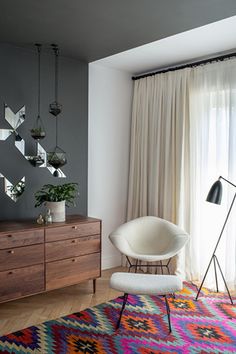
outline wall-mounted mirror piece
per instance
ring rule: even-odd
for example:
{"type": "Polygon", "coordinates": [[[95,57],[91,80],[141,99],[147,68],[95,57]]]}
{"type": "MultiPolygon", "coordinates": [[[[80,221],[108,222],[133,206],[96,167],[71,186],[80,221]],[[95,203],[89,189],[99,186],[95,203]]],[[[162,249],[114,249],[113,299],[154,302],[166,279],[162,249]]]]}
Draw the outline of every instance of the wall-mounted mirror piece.
{"type": "Polygon", "coordinates": [[[4,105],[5,109],[5,118],[9,124],[10,124],[13,129],[13,132],[15,132],[20,125],[24,122],[25,118],[25,106],[21,107],[16,113],[13,112],[9,106],[5,103],[4,105]]]}
{"type": "Polygon", "coordinates": [[[4,175],[0,173],[0,178],[4,179],[3,180],[3,185],[4,191],[8,197],[10,197],[15,203],[19,198],[24,192],[25,188],[25,177],[23,177],[20,181],[15,184],[12,184],[4,175]]]}
{"type": "Polygon", "coordinates": [[[25,118],[25,106],[22,107],[15,113],[11,110],[9,106],[5,103],[4,106],[5,114],[5,118],[6,120],[12,128],[13,129],[0,129],[0,140],[4,141],[13,133],[15,136],[15,141],[21,141],[21,138],[18,132],[17,133],[17,128],[24,122],[25,118]]]}
{"type": "Polygon", "coordinates": [[[17,134],[18,138],[14,140],[16,141],[14,142],[16,147],[25,158],[25,141],[21,138],[19,134],[18,135],[17,134]]]}
{"type": "Polygon", "coordinates": [[[36,143],[36,150],[35,148],[36,154],[33,156],[26,156],[26,157],[31,164],[35,167],[46,167],[46,156],[43,152],[39,151],[42,149],[38,148],[42,146],[37,142],[36,143]]]}
{"type": "Polygon", "coordinates": [[[0,139],[1,141],[5,141],[12,133],[12,130],[8,129],[0,129],[0,139]]]}

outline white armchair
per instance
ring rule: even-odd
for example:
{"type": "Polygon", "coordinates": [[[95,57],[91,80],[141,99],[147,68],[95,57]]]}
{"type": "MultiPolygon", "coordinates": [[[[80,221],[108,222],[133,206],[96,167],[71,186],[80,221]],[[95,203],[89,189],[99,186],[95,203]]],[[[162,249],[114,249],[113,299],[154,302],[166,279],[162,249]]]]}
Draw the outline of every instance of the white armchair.
{"type": "MultiPolygon", "coordinates": [[[[161,269],[163,274],[163,267],[166,267],[169,274],[170,274],[169,265],[171,258],[175,256],[185,245],[189,238],[188,234],[176,225],[163,219],[152,216],[146,216],[135,219],[124,224],[119,227],[109,235],[110,240],[115,247],[127,258],[129,265],[129,272],[133,266],[137,272],[138,261],[149,262],[155,262],[159,261],[160,264],[154,265],[162,268],[161,269]],[[132,264],[132,259],[136,260],[135,264],[132,264]],[[166,260],[165,264],[161,263],[166,260]]],[[[149,264],[145,264],[145,267],[154,266],[149,264]]]]}

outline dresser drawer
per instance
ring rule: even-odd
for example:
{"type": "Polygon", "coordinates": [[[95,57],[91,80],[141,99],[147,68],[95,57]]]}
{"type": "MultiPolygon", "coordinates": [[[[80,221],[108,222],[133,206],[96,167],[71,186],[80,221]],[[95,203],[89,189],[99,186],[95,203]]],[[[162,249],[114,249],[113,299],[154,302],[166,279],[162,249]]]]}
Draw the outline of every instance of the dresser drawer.
{"type": "Polygon", "coordinates": [[[20,269],[16,269],[9,271],[0,272],[0,302],[9,300],[36,293],[44,291],[44,268],[43,264],[20,269]]]}
{"type": "Polygon", "coordinates": [[[48,263],[46,265],[46,290],[50,290],[78,283],[84,280],[92,279],[96,278],[100,276],[100,253],[95,253],[89,255],[77,257],[59,261],[48,263]]]}
{"type": "Polygon", "coordinates": [[[43,243],[38,245],[28,246],[3,250],[0,250],[0,271],[2,271],[17,268],[43,263],[44,261],[44,247],[43,243]]]}
{"type": "Polygon", "coordinates": [[[19,232],[15,232],[3,233],[5,234],[0,233],[0,249],[5,249],[13,247],[18,247],[30,245],[43,243],[44,241],[44,231],[45,230],[42,229],[38,230],[34,230],[19,232]]]}
{"type": "Polygon", "coordinates": [[[61,240],[85,236],[92,235],[100,234],[100,222],[93,222],[89,223],[83,223],[68,225],[69,226],[53,227],[47,228],[45,231],[45,241],[47,242],[61,240]]]}
{"type": "Polygon", "coordinates": [[[100,252],[100,235],[94,235],[90,236],[86,236],[78,238],[61,241],[46,243],[45,248],[45,254],[46,262],[69,258],[93,253],[100,252]]]}

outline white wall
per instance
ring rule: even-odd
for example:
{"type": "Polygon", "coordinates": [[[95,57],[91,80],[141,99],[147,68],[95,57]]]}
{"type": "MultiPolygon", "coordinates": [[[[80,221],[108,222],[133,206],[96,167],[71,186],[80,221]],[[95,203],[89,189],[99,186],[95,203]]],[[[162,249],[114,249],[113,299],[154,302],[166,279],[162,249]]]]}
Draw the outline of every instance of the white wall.
{"type": "Polygon", "coordinates": [[[132,92],[132,82],[130,74],[116,69],[108,68],[92,62],[89,66],[89,121],[88,162],[88,215],[102,219],[103,230],[102,235],[102,268],[105,269],[117,266],[121,264],[121,256],[113,247],[108,238],[109,233],[125,221],[126,214],[128,175],[130,132],[132,92]]]}

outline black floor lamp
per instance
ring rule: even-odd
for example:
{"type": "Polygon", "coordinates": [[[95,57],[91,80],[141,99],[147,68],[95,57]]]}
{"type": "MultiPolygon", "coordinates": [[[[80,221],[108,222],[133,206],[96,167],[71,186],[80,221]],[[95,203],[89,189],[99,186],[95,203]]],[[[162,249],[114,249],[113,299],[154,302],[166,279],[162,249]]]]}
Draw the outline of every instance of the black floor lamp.
{"type": "MultiPolygon", "coordinates": [[[[217,270],[216,265],[217,265],[220,271],[220,273],[224,282],[228,295],[232,305],[233,305],[232,297],[231,297],[225,278],[221,268],[217,257],[216,254],[215,254],[223,233],[229,217],[232,208],[236,197],[236,193],[235,193],[228,212],[224,223],[218,239],[212,255],[204,276],[200,286],[198,290],[197,295],[195,300],[199,299],[198,298],[203,285],[211,264],[213,261],[215,276],[217,293],[218,291],[218,287],[217,270]]],[[[221,175],[218,180],[213,184],[209,192],[206,200],[209,202],[217,204],[221,204],[222,194],[222,186],[221,179],[225,181],[234,187],[236,187],[236,185],[235,185],[223,177],[221,175]]]]}

